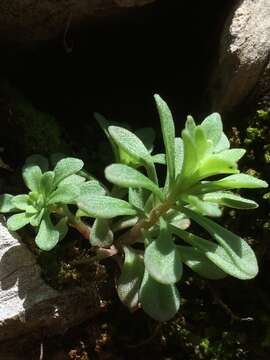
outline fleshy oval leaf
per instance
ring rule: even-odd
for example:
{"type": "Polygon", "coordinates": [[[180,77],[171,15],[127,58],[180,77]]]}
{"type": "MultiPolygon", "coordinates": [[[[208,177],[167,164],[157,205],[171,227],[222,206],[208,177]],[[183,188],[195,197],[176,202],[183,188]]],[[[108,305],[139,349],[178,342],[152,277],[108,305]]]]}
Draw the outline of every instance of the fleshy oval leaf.
{"type": "Polygon", "coordinates": [[[141,287],[139,297],[140,302],[144,311],[150,316],[156,320],[162,322],[168,321],[175,316],[178,311],[180,307],[180,295],[175,285],[165,285],[160,283],[156,281],[150,276],[146,270],[145,271],[144,276],[141,287]]]}

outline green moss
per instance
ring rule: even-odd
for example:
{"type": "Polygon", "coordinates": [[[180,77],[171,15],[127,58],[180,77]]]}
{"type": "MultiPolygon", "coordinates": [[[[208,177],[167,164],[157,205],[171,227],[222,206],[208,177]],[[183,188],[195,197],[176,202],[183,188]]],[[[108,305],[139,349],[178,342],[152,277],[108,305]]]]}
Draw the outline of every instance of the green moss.
{"type": "Polygon", "coordinates": [[[23,151],[26,156],[35,153],[41,153],[47,155],[56,152],[69,152],[69,147],[63,139],[64,138],[62,130],[54,117],[37,109],[23,96],[15,89],[6,83],[1,85],[1,91],[5,97],[12,115],[11,120],[13,125],[16,130],[17,136],[21,136],[18,142],[22,147],[24,149],[17,149],[23,151]]]}

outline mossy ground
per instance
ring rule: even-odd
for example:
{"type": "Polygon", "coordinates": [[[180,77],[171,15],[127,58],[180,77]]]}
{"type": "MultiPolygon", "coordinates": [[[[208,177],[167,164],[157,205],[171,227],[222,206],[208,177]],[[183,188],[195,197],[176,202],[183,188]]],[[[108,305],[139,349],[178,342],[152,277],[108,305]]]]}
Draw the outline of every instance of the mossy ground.
{"type": "MultiPolygon", "coordinates": [[[[243,237],[255,248],[260,264],[260,275],[250,282],[243,282],[230,278],[218,282],[202,280],[186,269],[184,277],[179,286],[182,296],[182,308],[175,318],[164,324],[159,324],[149,318],[140,310],[131,315],[115,296],[102,302],[102,313],[96,318],[75,328],[71,329],[64,335],[52,338],[48,335],[47,340],[43,339],[44,359],[146,359],[235,360],[268,360],[270,351],[270,283],[269,276],[270,262],[269,239],[270,235],[269,200],[263,197],[265,191],[245,191],[261,205],[256,211],[244,212],[228,211],[221,221],[243,237]]],[[[71,138],[63,136],[64,132],[55,119],[36,110],[24,99],[12,91],[9,95],[9,104],[12,110],[12,124],[7,124],[7,130],[19,128],[18,136],[23,131],[22,141],[17,144],[21,152],[21,158],[31,153],[38,152],[47,155],[52,152],[66,151],[80,155],[89,153],[87,161],[95,160],[95,166],[101,174],[101,166],[107,159],[97,165],[98,151],[92,152],[99,140],[87,148],[87,141],[75,145],[71,138]],[[78,154],[77,148],[82,148],[82,153],[78,154]]],[[[81,284],[96,276],[103,276],[112,283],[117,269],[110,261],[99,266],[79,265],[74,264],[74,260],[83,258],[91,253],[89,246],[72,231],[65,242],[49,254],[37,254],[45,278],[54,286],[60,288],[81,284]]],[[[234,119],[226,121],[226,127],[231,136],[232,144],[247,148],[247,155],[240,165],[242,171],[254,174],[269,181],[270,175],[270,115],[268,111],[268,103],[263,103],[240,122],[234,119]]],[[[11,174],[4,171],[2,177],[13,181],[4,183],[4,188],[18,189],[22,186],[18,180],[19,171],[11,174]]],[[[36,358],[39,351],[39,343],[30,342],[26,347],[27,359],[36,358]]],[[[12,152],[7,144],[5,162],[13,161],[12,152]]],[[[28,244],[33,250],[31,234],[25,237],[28,244]]],[[[20,162],[11,164],[19,168],[20,162]]],[[[1,111],[7,111],[7,107],[1,107],[1,111]]]]}

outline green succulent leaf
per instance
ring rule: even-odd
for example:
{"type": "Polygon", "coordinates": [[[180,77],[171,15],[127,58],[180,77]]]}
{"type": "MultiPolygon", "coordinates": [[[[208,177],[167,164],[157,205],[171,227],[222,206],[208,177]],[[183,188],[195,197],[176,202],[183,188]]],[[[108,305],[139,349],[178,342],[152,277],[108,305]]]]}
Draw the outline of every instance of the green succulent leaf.
{"type": "Polygon", "coordinates": [[[80,198],[77,202],[78,207],[90,216],[90,217],[107,219],[123,215],[136,215],[137,211],[127,202],[123,200],[107,196],[92,196],[86,197],[87,196],[80,198]]]}
{"type": "Polygon", "coordinates": [[[215,147],[220,143],[223,131],[223,127],[221,118],[219,114],[217,113],[213,113],[205,118],[201,124],[201,126],[205,132],[206,136],[207,139],[212,141],[214,147],[215,147]]]}
{"type": "Polygon", "coordinates": [[[157,184],[157,178],[155,170],[154,163],[151,156],[149,152],[141,140],[134,134],[130,131],[122,127],[114,126],[109,126],[108,131],[113,140],[118,146],[122,150],[130,156],[132,160],[131,165],[133,161],[133,163],[145,166],[147,170],[149,177],[153,181],[157,184]]]}
{"type": "Polygon", "coordinates": [[[198,169],[196,173],[196,179],[199,180],[215,175],[222,174],[235,174],[239,172],[237,168],[237,164],[235,162],[225,158],[219,154],[223,154],[221,153],[210,156],[206,159],[198,169]]]}
{"type": "Polygon", "coordinates": [[[33,214],[28,214],[24,212],[22,213],[16,214],[11,216],[7,221],[7,226],[10,231],[16,231],[28,224],[33,216],[33,214]]]}
{"type": "Polygon", "coordinates": [[[180,251],[182,261],[193,271],[197,273],[201,276],[208,279],[215,280],[225,278],[227,274],[206,257],[203,251],[201,251],[198,249],[190,246],[186,246],[178,245],[179,253],[180,251]]]}
{"type": "Polygon", "coordinates": [[[160,233],[157,239],[152,241],[145,251],[145,255],[144,260],[146,269],[152,278],[159,282],[163,284],[173,284],[180,280],[182,276],[182,263],[181,259],[180,254],[172,239],[172,236],[169,230],[166,222],[162,219],[160,223],[160,233]]]}
{"type": "Polygon", "coordinates": [[[236,148],[234,149],[228,149],[221,152],[217,154],[218,157],[222,159],[223,158],[224,160],[228,160],[232,162],[236,162],[242,158],[246,152],[246,150],[241,148],[236,148]]]}
{"type": "Polygon", "coordinates": [[[214,192],[203,195],[203,201],[212,202],[212,203],[216,203],[222,206],[225,206],[237,209],[253,209],[258,207],[258,205],[255,201],[241,197],[240,195],[234,194],[233,193],[218,191],[220,192],[214,192]]]}
{"type": "Polygon", "coordinates": [[[197,150],[195,145],[190,135],[187,130],[183,130],[182,132],[182,136],[184,147],[184,157],[181,175],[181,178],[187,178],[193,174],[197,169],[198,167],[198,163],[197,150]]]}
{"type": "Polygon", "coordinates": [[[54,228],[59,232],[59,241],[60,241],[67,235],[68,231],[68,217],[64,217],[59,220],[59,221],[55,226],[54,228]]]}
{"type": "Polygon", "coordinates": [[[40,187],[41,192],[44,194],[45,198],[46,197],[51,193],[54,188],[53,181],[54,183],[54,172],[52,171],[48,171],[44,173],[43,174],[41,178],[40,187]]]}
{"type": "Polygon", "coordinates": [[[0,195],[0,211],[1,213],[5,213],[12,212],[16,210],[12,201],[13,197],[11,194],[4,194],[0,195]]]}
{"type": "Polygon", "coordinates": [[[220,217],[222,214],[222,212],[218,205],[204,200],[202,200],[197,197],[192,195],[188,195],[186,198],[187,202],[192,205],[193,210],[202,214],[203,215],[213,217],[220,217]]]}
{"type": "Polygon", "coordinates": [[[129,187],[136,188],[143,188],[148,190],[152,192],[157,195],[159,199],[163,200],[163,196],[162,192],[155,183],[154,183],[144,175],[135,169],[123,164],[112,164],[105,169],[105,175],[108,180],[117,186],[129,188],[129,187]]]}
{"type": "Polygon", "coordinates": [[[180,307],[180,297],[179,293],[177,289],[174,285],[165,285],[160,283],[156,281],[150,276],[146,270],[145,271],[140,291],[139,298],[142,307],[147,314],[153,318],[158,321],[164,322],[169,320],[176,314],[180,307]]]}
{"type": "Polygon", "coordinates": [[[36,165],[34,165],[30,163],[26,163],[23,168],[22,171],[22,175],[25,183],[28,188],[33,191],[38,192],[40,191],[40,185],[42,174],[40,167],[36,165]]]}
{"type": "Polygon", "coordinates": [[[91,180],[86,182],[85,182],[80,185],[80,197],[78,198],[82,199],[83,197],[96,196],[102,196],[106,194],[106,191],[103,186],[101,186],[99,182],[95,180],[91,180]]]}
{"type": "MultiPolygon", "coordinates": [[[[231,260],[231,262],[234,267],[239,272],[240,276],[235,276],[241,279],[252,279],[257,275],[258,271],[258,266],[256,256],[251,248],[243,239],[209,219],[203,217],[191,210],[186,208],[182,208],[182,210],[188,217],[192,219],[205,229],[217,242],[223,249],[231,260]]],[[[232,275],[232,272],[230,267],[224,269],[220,266],[224,271],[232,275]]],[[[214,262],[212,258],[211,260],[214,262]]]]}
{"type": "Polygon", "coordinates": [[[172,232],[179,237],[196,249],[200,250],[206,257],[222,270],[228,274],[242,280],[248,280],[247,274],[238,266],[225,249],[219,245],[213,242],[200,237],[188,232],[182,230],[173,226],[170,226],[172,232]]]}
{"type": "Polygon", "coordinates": [[[58,186],[63,186],[70,185],[79,185],[85,182],[86,181],[85,177],[75,174],[73,174],[67,177],[58,184],[58,186]]]}
{"type": "Polygon", "coordinates": [[[109,126],[108,131],[114,142],[122,149],[134,158],[134,159],[143,164],[145,162],[152,162],[151,160],[151,156],[149,152],[141,140],[134,134],[130,131],[122,127],[116,126],[109,126]]]}
{"type": "Polygon", "coordinates": [[[60,233],[53,225],[51,221],[50,217],[48,213],[45,213],[41,222],[38,233],[35,239],[36,244],[40,249],[45,251],[49,251],[55,247],[60,239],[60,233]]]}
{"type": "Polygon", "coordinates": [[[236,174],[228,176],[222,179],[214,181],[203,182],[197,185],[193,186],[189,191],[193,194],[202,194],[211,192],[215,192],[219,190],[241,189],[242,188],[264,188],[268,187],[267,182],[252,176],[245,174],[239,173],[241,174],[236,174]]]}
{"type": "Polygon", "coordinates": [[[30,220],[30,225],[34,227],[35,227],[39,226],[43,216],[45,209],[43,208],[35,214],[30,220]]]}
{"type": "Polygon", "coordinates": [[[23,194],[22,195],[18,195],[13,197],[12,202],[15,208],[20,209],[18,210],[23,210],[29,213],[36,213],[37,211],[37,209],[36,208],[32,206],[31,201],[29,197],[29,195],[23,194]]]}
{"type": "Polygon", "coordinates": [[[71,204],[75,203],[80,194],[80,189],[75,185],[64,185],[60,187],[59,187],[53,192],[51,194],[48,199],[47,203],[48,205],[53,204],[59,203],[62,204],[71,204]]]}
{"type": "Polygon", "coordinates": [[[215,186],[220,189],[224,188],[229,189],[250,188],[264,188],[268,187],[268,184],[264,181],[255,177],[245,174],[237,174],[229,176],[228,176],[220,180],[211,182],[212,185],[215,186]]]}
{"type": "Polygon", "coordinates": [[[161,127],[165,149],[167,164],[167,177],[169,182],[169,186],[173,184],[175,180],[175,131],[173,118],[170,110],[166,102],[158,95],[154,96],[160,119],[161,127]]]}
{"type": "Polygon", "coordinates": [[[196,124],[192,116],[190,115],[188,115],[187,118],[185,125],[185,130],[187,131],[191,138],[193,138],[195,134],[196,126],[196,124]]]}
{"type": "Polygon", "coordinates": [[[198,157],[200,160],[201,161],[208,156],[211,155],[213,149],[213,145],[212,141],[207,139],[205,132],[201,126],[197,126],[195,130],[195,134],[194,134],[196,146],[198,157]]]}
{"type": "Polygon", "coordinates": [[[161,153],[159,154],[152,155],[152,160],[153,162],[158,164],[165,165],[166,163],[166,158],[165,154],[161,153]]]}
{"type": "Polygon", "coordinates": [[[184,147],[183,140],[180,138],[176,137],[175,140],[175,176],[177,177],[181,172],[183,166],[184,156],[184,147]]]}
{"type": "Polygon", "coordinates": [[[219,141],[214,148],[214,153],[218,153],[222,151],[226,150],[230,148],[230,143],[227,137],[223,132],[219,141]]]}
{"type": "Polygon", "coordinates": [[[129,203],[137,209],[141,211],[141,212],[145,212],[145,206],[146,202],[149,197],[149,192],[144,189],[140,188],[129,188],[129,203]]]}
{"type": "Polygon", "coordinates": [[[107,219],[95,219],[93,226],[91,230],[90,238],[90,242],[92,246],[105,247],[109,247],[113,242],[113,238],[114,238],[112,230],[110,228],[109,223],[107,219]]]}
{"type": "Polygon", "coordinates": [[[118,295],[120,299],[130,310],[134,310],[138,307],[139,295],[140,288],[144,274],[144,266],[143,257],[135,250],[130,247],[125,246],[123,249],[125,257],[123,266],[121,274],[118,280],[117,289],[118,295]]]}
{"type": "Polygon", "coordinates": [[[168,224],[171,224],[183,230],[187,229],[190,225],[190,221],[186,216],[185,214],[176,210],[171,210],[166,214],[164,215],[164,219],[166,220],[168,224]]]}
{"type": "Polygon", "coordinates": [[[54,180],[54,185],[58,185],[61,181],[70,176],[77,173],[78,172],[82,169],[84,164],[82,160],[75,158],[69,157],[71,158],[65,158],[57,162],[55,167],[54,170],[55,175],[54,180]]]}

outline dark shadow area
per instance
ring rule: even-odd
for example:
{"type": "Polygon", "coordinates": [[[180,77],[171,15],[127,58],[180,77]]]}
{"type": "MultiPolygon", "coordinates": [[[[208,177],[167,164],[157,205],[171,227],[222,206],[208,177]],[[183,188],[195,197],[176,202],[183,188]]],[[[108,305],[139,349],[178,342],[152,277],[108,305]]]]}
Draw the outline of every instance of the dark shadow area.
{"type": "Polygon", "coordinates": [[[76,144],[75,153],[79,147],[98,141],[95,137],[97,126],[93,119],[92,112],[97,111],[116,121],[125,121],[137,127],[151,124],[158,129],[158,121],[152,97],[154,93],[158,93],[168,101],[176,119],[177,129],[181,130],[183,118],[189,113],[196,115],[208,110],[206,97],[204,97],[210,70],[214,59],[220,32],[227,13],[233,2],[208,0],[201,2],[195,2],[173,0],[169,1],[159,0],[151,5],[130,11],[126,16],[113,18],[85,28],[76,29],[71,25],[65,39],[72,47],[70,54],[64,48],[64,36],[52,42],[40,44],[28,49],[5,49],[1,56],[2,66],[1,76],[8,79],[37,109],[53,115],[61,122],[76,144]]]}

